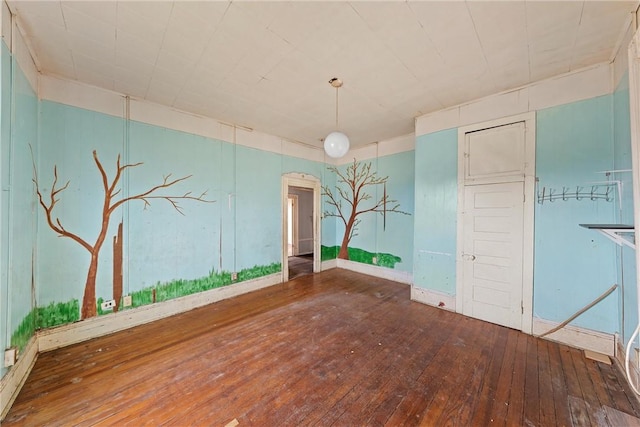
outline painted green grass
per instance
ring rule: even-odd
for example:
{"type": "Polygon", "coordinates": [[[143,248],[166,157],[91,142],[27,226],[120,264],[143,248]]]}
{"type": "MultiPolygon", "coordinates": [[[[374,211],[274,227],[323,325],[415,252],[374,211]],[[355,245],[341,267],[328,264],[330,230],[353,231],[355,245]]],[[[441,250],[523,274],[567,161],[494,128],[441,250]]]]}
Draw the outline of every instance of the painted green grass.
{"type": "Polygon", "coordinates": [[[35,309],[28,314],[24,318],[18,327],[13,333],[11,337],[11,347],[17,347],[21,351],[23,350],[31,337],[35,334],[36,322],[37,310],[35,309]]]}
{"type": "Polygon", "coordinates": [[[75,299],[70,301],[61,303],[51,303],[44,307],[38,307],[37,324],[37,329],[42,329],[60,325],[73,322],[80,320],[80,314],[79,301],[75,299]]]}
{"type": "Polygon", "coordinates": [[[335,259],[336,259],[339,252],[339,246],[326,246],[322,245],[321,248],[321,260],[324,261],[335,259]]]}
{"type": "MultiPolygon", "coordinates": [[[[223,271],[221,272],[211,271],[209,275],[201,278],[193,279],[179,279],[164,283],[159,283],[155,286],[142,289],[131,293],[132,301],[131,308],[139,307],[150,304],[154,302],[153,294],[155,289],[155,302],[165,301],[205,291],[230,285],[230,284],[253,279],[280,272],[281,268],[281,263],[273,263],[265,266],[257,266],[239,271],[237,280],[234,282],[231,278],[231,272],[223,271]]],[[[106,314],[111,312],[110,310],[104,312],[99,308],[103,298],[98,299],[98,310],[99,314],[106,314]]]]}
{"type": "Polygon", "coordinates": [[[80,316],[79,304],[78,300],[71,300],[71,301],[60,303],[51,303],[44,307],[36,307],[24,318],[19,326],[13,333],[11,339],[11,346],[19,348],[22,351],[28,342],[30,338],[34,335],[36,330],[41,329],[48,328],[77,321],[80,316]]]}
{"type": "MultiPolygon", "coordinates": [[[[150,304],[154,302],[153,295],[155,289],[156,296],[155,302],[168,300],[205,291],[216,288],[281,272],[281,263],[272,263],[272,264],[244,269],[238,272],[238,278],[235,282],[231,280],[231,272],[219,272],[211,271],[209,275],[202,278],[187,280],[180,279],[165,283],[159,283],[155,286],[132,292],[132,308],[150,304]]],[[[11,337],[11,346],[18,348],[22,351],[36,330],[52,327],[80,320],[79,300],[72,300],[64,303],[51,303],[47,306],[34,308],[22,321],[11,337]]],[[[96,302],[98,315],[111,314],[112,310],[103,311],[101,307],[104,297],[99,297],[96,302]]]]}
{"type": "MultiPolygon", "coordinates": [[[[349,260],[367,264],[390,268],[395,268],[395,264],[401,262],[401,258],[395,255],[386,253],[374,253],[366,251],[362,249],[349,247],[348,252],[349,260]],[[373,264],[373,257],[377,257],[377,263],[373,264]]],[[[339,246],[328,247],[322,246],[322,259],[323,261],[336,258],[340,248],[339,246]],[[335,251],[335,256],[332,255],[335,251]]]]}

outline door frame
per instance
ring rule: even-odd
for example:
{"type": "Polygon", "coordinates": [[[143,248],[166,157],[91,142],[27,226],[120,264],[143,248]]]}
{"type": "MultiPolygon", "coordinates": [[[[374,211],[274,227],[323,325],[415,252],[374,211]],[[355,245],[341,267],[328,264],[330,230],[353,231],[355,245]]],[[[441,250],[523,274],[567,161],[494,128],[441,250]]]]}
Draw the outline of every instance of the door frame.
{"type": "MultiPolygon", "coordinates": [[[[463,314],[464,294],[464,277],[463,264],[464,230],[463,223],[465,179],[465,139],[467,133],[520,122],[525,122],[525,148],[524,197],[523,240],[522,306],[522,314],[521,331],[528,334],[532,334],[533,313],[534,221],[535,195],[535,145],[536,141],[535,130],[535,111],[493,120],[458,128],[458,190],[456,258],[456,312],[463,314]]],[[[482,183],[487,184],[505,182],[504,178],[482,183]]]]}
{"type": "Polygon", "coordinates": [[[287,255],[288,253],[288,246],[289,244],[288,239],[289,225],[291,225],[292,254],[292,256],[298,255],[299,251],[298,219],[298,195],[293,194],[287,194],[287,222],[289,218],[289,214],[288,203],[290,199],[292,202],[292,224],[287,223],[287,255]]]}
{"type": "Polygon", "coordinates": [[[313,190],[313,247],[314,251],[313,258],[313,273],[321,271],[321,226],[320,215],[321,199],[321,183],[319,178],[308,174],[294,173],[288,173],[282,176],[281,204],[282,206],[282,248],[281,252],[282,256],[282,281],[285,282],[289,280],[288,259],[288,194],[290,186],[306,188],[313,190]]]}

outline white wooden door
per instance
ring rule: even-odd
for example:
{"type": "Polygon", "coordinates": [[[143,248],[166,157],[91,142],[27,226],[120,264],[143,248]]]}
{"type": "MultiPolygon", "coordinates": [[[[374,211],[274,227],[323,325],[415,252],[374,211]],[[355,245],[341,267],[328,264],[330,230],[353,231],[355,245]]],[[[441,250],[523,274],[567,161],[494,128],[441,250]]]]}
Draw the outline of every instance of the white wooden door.
{"type": "Polygon", "coordinates": [[[458,196],[456,274],[456,311],[472,317],[531,333],[533,317],[533,221],[535,190],[535,114],[527,113],[458,128],[458,196]]]}
{"type": "Polygon", "coordinates": [[[462,257],[464,281],[463,313],[472,317],[520,330],[522,326],[523,243],[523,222],[524,206],[523,199],[524,181],[497,184],[465,185],[464,204],[464,244],[462,257]]]}

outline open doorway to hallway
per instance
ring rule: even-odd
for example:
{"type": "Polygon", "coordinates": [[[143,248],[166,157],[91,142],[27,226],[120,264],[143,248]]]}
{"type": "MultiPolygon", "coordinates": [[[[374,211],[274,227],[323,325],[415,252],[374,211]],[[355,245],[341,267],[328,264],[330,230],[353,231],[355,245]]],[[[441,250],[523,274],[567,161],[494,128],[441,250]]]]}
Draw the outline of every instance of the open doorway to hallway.
{"type": "Polygon", "coordinates": [[[313,273],[313,259],[314,255],[313,240],[313,189],[293,186],[288,186],[288,193],[287,213],[288,225],[287,229],[288,253],[288,261],[289,279],[313,273]]]}
{"type": "Polygon", "coordinates": [[[320,219],[319,215],[320,193],[320,182],[316,177],[300,174],[287,174],[283,176],[282,189],[283,223],[282,231],[283,235],[282,259],[283,281],[320,271],[321,256],[320,251],[320,219]]]}

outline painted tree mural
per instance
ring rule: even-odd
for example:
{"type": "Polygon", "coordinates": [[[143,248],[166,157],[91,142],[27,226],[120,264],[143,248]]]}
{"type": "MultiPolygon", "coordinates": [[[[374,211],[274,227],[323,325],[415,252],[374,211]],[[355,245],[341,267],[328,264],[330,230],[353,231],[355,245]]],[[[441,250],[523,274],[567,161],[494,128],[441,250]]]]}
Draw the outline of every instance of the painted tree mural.
{"type": "Polygon", "coordinates": [[[348,245],[352,238],[357,235],[358,226],[361,221],[360,216],[369,212],[380,213],[386,219],[386,214],[392,212],[407,215],[411,215],[399,209],[400,205],[396,200],[390,199],[386,191],[386,184],[389,176],[381,177],[377,176],[377,172],[371,170],[371,163],[360,163],[355,160],[347,168],[344,174],[334,166],[327,168],[338,176],[335,196],[329,187],[323,186],[323,195],[328,198],[327,203],[333,207],[336,211],[325,211],[323,217],[336,217],[341,219],[345,226],[345,231],[337,258],[349,260],[348,245]],[[383,185],[383,195],[373,203],[369,202],[373,197],[367,192],[371,187],[383,185]]]}
{"type": "MultiPolygon", "coordinates": [[[[81,310],[81,320],[96,316],[96,280],[100,250],[106,238],[111,216],[118,208],[128,202],[136,200],[143,201],[145,208],[150,205],[152,199],[160,199],[168,201],[177,212],[184,215],[179,200],[192,200],[209,203],[214,201],[206,200],[206,191],[197,196],[187,192],[181,195],[167,195],[155,194],[160,190],[171,187],[190,178],[190,175],[175,179],[171,179],[171,174],[164,176],[162,182],[141,193],[117,199],[121,191],[119,184],[124,172],[128,169],[142,166],[142,162],[122,165],[120,154],[117,158],[115,177],[110,181],[96,151],[94,149],[93,158],[101,178],[104,195],[102,207],[102,218],[99,232],[93,244],[67,229],[53,212],[61,193],[68,188],[70,181],[59,187],[58,180],[57,166],[54,164],[53,181],[48,199],[45,198],[41,190],[34,161],[33,168],[34,175],[33,180],[40,206],[44,209],[48,226],[60,236],[69,238],[78,243],[89,252],[91,257],[86,279],[81,310]]],[[[117,239],[122,239],[120,231],[117,239]]],[[[114,298],[118,290],[114,288],[114,298]]],[[[122,285],[115,284],[114,287],[122,285]]],[[[118,280],[117,276],[114,280],[118,280]]]]}

